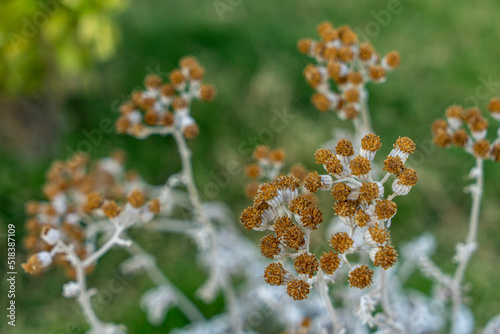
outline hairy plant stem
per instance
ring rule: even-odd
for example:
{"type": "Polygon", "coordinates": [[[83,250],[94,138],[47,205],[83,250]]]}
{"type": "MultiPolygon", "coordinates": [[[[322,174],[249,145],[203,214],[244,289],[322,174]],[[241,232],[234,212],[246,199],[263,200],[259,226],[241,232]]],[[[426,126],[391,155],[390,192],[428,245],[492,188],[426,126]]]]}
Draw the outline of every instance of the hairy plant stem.
{"type": "Polygon", "coordinates": [[[361,138],[365,135],[373,131],[372,126],[369,108],[368,105],[368,94],[366,90],[365,91],[366,95],[365,97],[361,99],[361,114],[362,124],[361,131],[364,133],[359,133],[360,138],[361,138]]]}
{"type": "MultiPolygon", "coordinates": [[[[207,229],[212,246],[215,246],[215,242],[214,229],[208,215],[203,207],[198,190],[195,183],[192,168],[191,153],[184,137],[180,130],[176,129],[172,134],[176,142],[181,160],[183,177],[195,215],[201,224],[203,224],[207,229]]],[[[225,283],[223,287],[224,294],[231,317],[233,329],[236,333],[242,333],[241,322],[238,316],[239,312],[239,307],[236,299],[236,295],[230,282],[229,274],[223,272],[223,277],[222,281],[225,283]]]]}
{"type": "Polygon", "coordinates": [[[79,258],[74,251],[72,246],[62,245],[62,247],[68,259],[74,268],[76,273],[76,281],[79,287],[79,293],[78,291],[77,301],[81,308],[84,316],[90,326],[92,333],[100,333],[104,332],[104,326],[95,313],[92,307],[90,299],[92,294],[87,289],[85,268],[82,262],[79,258]]]}
{"type": "Polygon", "coordinates": [[[200,311],[182,291],[178,289],[158,267],[154,258],[135,242],[131,246],[127,248],[128,252],[132,255],[138,255],[146,257],[149,263],[146,268],[146,273],[152,281],[158,286],[166,286],[174,292],[176,297],[176,305],[191,322],[196,322],[203,321],[206,319],[200,311]]]}
{"type": "Polygon", "coordinates": [[[318,282],[320,295],[326,307],[332,323],[333,327],[333,332],[338,334],[341,330],[342,325],[341,325],[333,307],[328,291],[328,287],[323,274],[323,272],[320,268],[318,271],[320,278],[318,282]]]}
{"type": "MultiPolygon", "coordinates": [[[[484,160],[480,158],[476,158],[475,172],[476,173],[476,182],[471,186],[472,207],[470,216],[469,229],[465,243],[465,247],[472,247],[476,243],[480,212],[480,208],[484,184],[484,160]]],[[[453,279],[454,287],[452,314],[451,329],[451,333],[456,333],[458,329],[457,319],[461,303],[461,285],[469,262],[475,250],[473,247],[470,251],[465,251],[464,256],[460,256],[458,265],[453,279]]]]}

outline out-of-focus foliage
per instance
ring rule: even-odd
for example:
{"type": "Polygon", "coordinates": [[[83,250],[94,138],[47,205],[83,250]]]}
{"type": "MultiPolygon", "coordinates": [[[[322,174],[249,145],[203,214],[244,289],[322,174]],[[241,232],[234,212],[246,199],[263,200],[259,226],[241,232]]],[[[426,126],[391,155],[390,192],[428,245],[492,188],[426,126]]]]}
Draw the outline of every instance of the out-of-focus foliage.
{"type": "Polygon", "coordinates": [[[45,86],[50,79],[61,77],[55,89],[65,86],[65,81],[85,77],[86,70],[96,61],[108,59],[115,53],[116,44],[119,39],[119,32],[113,15],[128,6],[128,0],[120,0],[11,0],[3,3],[0,17],[0,92],[11,95],[33,92],[45,86]]]}

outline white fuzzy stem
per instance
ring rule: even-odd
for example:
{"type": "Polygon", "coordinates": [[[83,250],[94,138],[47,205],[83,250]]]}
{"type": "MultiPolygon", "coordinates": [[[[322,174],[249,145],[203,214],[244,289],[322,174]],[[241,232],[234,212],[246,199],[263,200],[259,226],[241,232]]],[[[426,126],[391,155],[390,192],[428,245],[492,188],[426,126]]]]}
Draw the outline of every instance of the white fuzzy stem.
{"type": "MultiPolygon", "coordinates": [[[[213,249],[216,243],[215,242],[214,230],[212,224],[208,215],[203,207],[198,190],[195,183],[192,168],[191,153],[183,135],[179,130],[175,130],[172,134],[176,142],[181,160],[183,177],[185,182],[193,209],[198,221],[207,228],[213,249]]],[[[230,284],[229,274],[225,273],[222,280],[224,283],[222,288],[226,299],[226,303],[229,308],[229,312],[231,317],[234,332],[241,332],[241,322],[238,316],[239,312],[239,307],[233,290],[230,284]]]]}
{"type": "MultiPolygon", "coordinates": [[[[476,182],[471,189],[472,203],[472,208],[470,218],[468,234],[466,238],[466,245],[470,245],[476,243],[479,220],[482,195],[484,183],[484,160],[477,157],[475,166],[477,174],[476,182]]],[[[467,251],[464,256],[460,257],[458,265],[453,280],[455,292],[453,298],[453,308],[451,333],[456,333],[458,324],[457,322],[461,301],[461,284],[471,257],[474,251],[467,251]]]]}
{"type": "Polygon", "coordinates": [[[149,260],[147,265],[146,272],[150,279],[158,286],[167,286],[175,293],[177,306],[191,322],[205,321],[205,318],[198,308],[193,304],[189,298],[182,293],[168,278],[158,267],[152,255],[149,254],[136,243],[134,242],[131,247],[126,248],[131,255],[136,255],[145,256],[149,260]]]}
{"type": "Polygon", "coordinates": [[[343,329],[341,323],[340,323],[332,304],[328,291],[328,287],[324,277],[323,271],[320,268],[318,271],[319,280],[318,282],[320,295],[326,307],[332,323],[334,333],[339,333],[343,329]]]}

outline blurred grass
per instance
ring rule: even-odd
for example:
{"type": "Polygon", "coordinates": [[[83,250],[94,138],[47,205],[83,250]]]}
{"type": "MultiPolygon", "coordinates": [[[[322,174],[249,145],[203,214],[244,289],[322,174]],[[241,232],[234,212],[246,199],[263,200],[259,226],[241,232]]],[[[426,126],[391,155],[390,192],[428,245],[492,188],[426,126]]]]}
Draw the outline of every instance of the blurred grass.
{"type": "MultiPolygon", "coordinates": [[[[250,157],[249,149],[259,142],[286,148],[289,162],[301,162],[314,169],[313,153],[318,146],[329,139],[333,128],[348,126],[331,114],[320,114],[308,103],[312,91],[303,80],[302,70],[310,60],[296,51],[295,42],[302,37],[316,37],[315,25],[324,20],[331,20],[335,25],[348,24],[363,31],[369,22],[377,22],[371,13],[387,9],[388,1],[371,0],[332,2],[313,0],[307,2],[278,0],[270,2],[243,1],[220,20],[212,1],[185,0],[177,2],[136,1],[120,18],[123,40],[116,57],[96,68],[91,83],[69,96],[64,106],[58,143],[43,157],[27,157],[6,147],[1,148],[3,162],[0,166],[0,217],[6,223],[15,222],[18,227],[18,236],[22,236],[23,204],[28,199],[39,198],[43,174],[52,159],[64,157],[86,139],[81,130],[97,129],[102,118],[116,118],[116,105],[151,71],[166,74],[184,54],[195,54],[207,70],[206,81],[214,83],[218,89],[218,98],[211,104],[195,103],[192,113],[200,124],[201,136],[190,143],[195,157],[195,174],[202,193],[205,185],[216,182],[216,174],[224,172],[228,161],[237,161],[241,169],[250,157]],[[297,116],[284,130],[267,139],[262,129],[268,128],[275,108],[297,116]]],[[[433,120],[442,116],[447,105],[465,102],[490,76],[494,82],[500,82],[499,49],[500,22],[497,17],[500,3],[490,0],[480,1],[400,1],[401,13],[392,15],[389,23],[371,41],[381,54],[394,49],[401,53],[403,66],[389,75],[386,84],[369,87],[373,123],[384,144],[381,154],[386,154],[397,136],[410,136],[418,144],[418,150],[410,164],[420,172],[420,182],[409,196],[398,199],[399,211],[392,228],[395,244],[400,245],[426,230],[437,235],[439,247],[434,259],[450,272],[455,243],[464,239],[467,229],[470,199],[462,190],[473,161],[461,151],[436,149],[431,143],[429,128],[433,120]]],[[[500,290],[495,283],[500,277],[496,267],[500,250],[500,216],[497,206],[500,195],[500,165],[486,163],[486,185],[479,237],[480,248],[469,267],[466,278],[472,285],[470,306],[480,327],[499,311],[500,290]]],[[[62,274],[51,270],[43,279],[18,275],[18,333],[63,332],[67,322],[83,323],[79,311],[73,302],[61,298],[62,274]]],[[[129,153],[129,166],[138,170],[150,183],[159,183],[180,167],[172,139],[156,138],[140,141],[110,133],[90,153],[95,157],[103,156],[118,146],[129,153]]],[[[158,256],[163,269],[176,284],[191,297],[204,278],[204,271],[196,266],[194,246],[186,239],[153,235],[144,236],[144,243],[158,256]]],[[[150,327],[138,305],[140,294],[152,284],[145,278],[138,278],[121,294],[116,295],[101,314],[104,320],[126,323],[131,333],[164,332],[184,324],[186,320],[174,310],[160,328],[150,327]]],[[[241,172],[231,178],[228,186],[220,187],[216,198],[230,203],[236,216],[249,203],[242,193],[246,179],[241,172]]],[[[109,282],[109,268],[116,268],[123,256],[120,251],[114,251],[112,256],[105,258],[89,281],[91,285],[102,288],[109,282]]],[[[207,315],[213,315],[223,309],[223,300],[209,306],[194,300],[207,315]]],[[[413,287],[428,291],[431,283],[417,274],[410,282],[413,287]]],[[[487,96],[500,96],[500,87],[494,86],[487,96]]],[[[488,99],[479,99],[479,106],[484,109],[488,99]]]]}

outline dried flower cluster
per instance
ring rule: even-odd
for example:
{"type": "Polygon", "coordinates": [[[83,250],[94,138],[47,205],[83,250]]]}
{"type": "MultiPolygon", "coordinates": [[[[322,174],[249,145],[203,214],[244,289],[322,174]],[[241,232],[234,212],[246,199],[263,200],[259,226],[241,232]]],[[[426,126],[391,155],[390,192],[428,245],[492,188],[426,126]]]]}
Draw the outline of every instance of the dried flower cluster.
{"type": "Polygon", "coordinates": [[[214,86],[202,83],[205,70],[193,56],[186,56],[179,61],[179,68],[169,72],[169,83],[164,83],[160,76],[152,74],[147,76],[144,81],[145,90],[132,92],[130,100],[122,104],[120,108],[121,117],[116,122],[117,133],[126,133],[139,138],[144,138],[152,134],[167,134],[172,132],[174,128],[179,129],[186,138],[195,138],[199,132],[198,125],[190,114],[190,108],[193,100],[212,101],[216,93],[214,86]]]}
{"type": "MultiPolygon", "coordinates": [[[[119,215],[127,215],[131,213],[145,223],[150,221],[160,210],[160,203],[158,199],[146,200],[145,193],[138,188],[140,178],[132,172],[125,173],[123,168],[124,154],[117,151],[113,156],[99,160],[94,166],[90,165],[88,156],[81,154],[76,154],[67,161],[57,161],[53,163],[46,175],[47,179],[43,189],[47,202],[32,201],[27,203],[26,208],[27,214],[31,216],[27,221],[26,226],[28,233],[24,240],[24,247],[33,254],[23,266],[27,273],[38,274],[52,263],[65,267],[70,278],[75,278],[75,270],[66,257],[65,252],[57,248],[60,242],[72,246],[74,251],[80,260],[84,260],[95,251],[95,244],[97,221],[109,219],[120,219],[119,215]]],[[[94,262],[86,270],[92,270],[94,262]]]]}
{"type": "MultiPolygon", "coordinates": [[[[245,173],[248,178],[252,180],[247,185],[245,191],[246,195],[250,198],[254,198],[259,188],[260,183],[265,180],[274,181],[279,176],[281,171],[284,166],[286,157],[285,151],[282,149],[271,150],[267,145],[259,145],[254,149],[253,156],[255,161],[245,166],[245,173]]],[[[304,180],[307,171],[303,165],[297,163],[291,166],[290,170],[290,174],[296,178],[302,183],[304,180]]]]}
{"type": "Polygon", "coordinates": [[[341,26],[336,28],[329,22],[323,22],[316,27],[321,40],[301,39],[298,43],[298,48],[300,52],[308,55],[316,60],[317,64],[308,64],[304,70],[304,75],[308,84],[316,90],[311,99],[312,103],[319,111],[324,112],[331,110],[336,111],[341,119],[356,119],[365,106],[367,95],[365,87],[368,82],[381,83],[385,81],[387,72],[395,69],[400,63],[400,55],[393,50],[381,58],[369,42],[359,43],[357,34],[348,26],[341,26]],[[330,84],[331,79],[339,91],[335,92],[330,84]]]}
{"type": "MultiPolygon", "coordinates": [[[[497,162],[500,161],[500,133],[497,133],[497,138],[492,142],[486,139],[488,131],[488,120],[482,116],[481,111],[477,108],[464,109],[461,105],[452,105],[446,111],[446,119],[439,119],[434,122],[431,129],[434,137],[433,140],[438,146],[447,148],[454,145],[463,149],[477,158],[484,159],[490,159],[497,162]]],[[[500,98],[492,98],[487,108],[493,118],[500,121],[500,98]]]]}
{"type": "Polygon", "coordinates": [[[398,254],[391,242],[388,230],[391,220],[398,210],[393,198],[406,195],[416,183],[418,178],[415,170],[405,166],[406,160],[415,150],[415,143],[407,137],[399,137],[392,150],[384,162],[384,169],[388,172],[381,181],[373,180],[372,161],[382,145],[378,136],[372,133],[362,137],[360,153],[355,155],[353,145],[349,140],[343,139],[338,142],[334,152],[327,149],[318,149],[315,155],[317,163],[322,165],[327,173],[323,175],[313,172],[307,174],[302,181],[292,175],[282,175],[271,181],[261,184],[255,197],[253,206],[244,210],[241,216],[241,222],[246,228],[261,231],[269,230],[275,233],[262,238],[260,247],[263,255],[271,259],[283,260],[288,257],[293,260],[296,275],[285,269],[282,263],[271,263],[266,269],[264,275],[266,282],[271,285],[286,285],[288,294],[295,300],[307,299],[312,284],[316,283],[319,279],[315,273],[320,270],[327,275],[332,275],[345,264],[349,269],[348,280],[351,287],[362,288],[368,287],[372,282],[373,271],[366,265],[352,265],[347,258],[348,254],[361,253],[368,254],[374,266],[389,269],[396,263],[398,254]],[[320,190],[330,192],[337,203],[333,207],[334,213],[348,228],[348,232],[339,232],[331,236],[330,243],[333,250],[323,254],[319,259],[310,252],[310,240],[311,232],[317,229],[323,221],[323,213],[310,199],[310,195],[320,190]],[[390,196],[384,197],[384,184],[392,174],[396,177],[392,184],[393,192],[390,196]]]}

